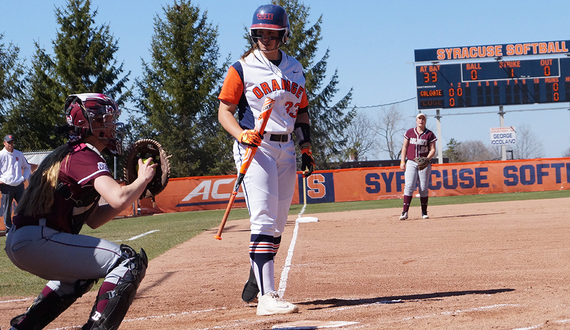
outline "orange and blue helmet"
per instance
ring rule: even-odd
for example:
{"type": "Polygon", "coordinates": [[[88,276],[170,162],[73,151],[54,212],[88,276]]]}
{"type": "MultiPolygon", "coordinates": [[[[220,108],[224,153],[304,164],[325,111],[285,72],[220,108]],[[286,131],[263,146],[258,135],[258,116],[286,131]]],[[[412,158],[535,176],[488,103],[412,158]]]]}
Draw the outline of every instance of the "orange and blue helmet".
{"type": "Polygon", "coordinates": [[[256,44],[258,37],[256,31],[260,29],[271,30],[276,30],[280,32],[280,40],[282,44],[286,43],[290,35],[290,27],[287,13],[281,6],[270,4],[263,5],[256,9],[253,15],[252,23],[249,29],[249,35],[251,43],[256,44]]]}

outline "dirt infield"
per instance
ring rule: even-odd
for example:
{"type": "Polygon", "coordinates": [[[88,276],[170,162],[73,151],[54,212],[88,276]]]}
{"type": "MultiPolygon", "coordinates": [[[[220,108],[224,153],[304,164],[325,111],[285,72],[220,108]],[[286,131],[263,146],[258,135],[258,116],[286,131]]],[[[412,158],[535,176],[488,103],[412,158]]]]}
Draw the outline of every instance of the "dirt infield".
{"type": "MultiPolygon", "coordinates": [[[[222,241],[214,240],[215,228],[178,246],[150,262],[148,271],[135,300],[120,329],[318,329],[322,328],[357,329],[570,329],[570,198],[441,206],[430,206],[430,219],[421,219],[419,206],[412,206],[409,220],[398,221],[399,209],[386,209],[333,213],[309,214],[320,219],[315,223],[296,223],[297,216],[291,216],[276,262],[276,283],[281,284],[286,299],[297,304],[301,312],[291,315],[257,317],[254,304],[248,305],[240,300],[241,289],[248,275],[248,250],[249,233],[247,220],[232,221],[227,224],[222,241]],[[281,278],[288,254],[291,264],[286,277],[281,278]]],[[[47,329],[71,329],[84,323],[95,295],[91,291],[50,325],[47,329]]],[[[0,328],[7,330],[9,319],[30,304],[34,297],[3,297],[0,306],[0,328]]]]}

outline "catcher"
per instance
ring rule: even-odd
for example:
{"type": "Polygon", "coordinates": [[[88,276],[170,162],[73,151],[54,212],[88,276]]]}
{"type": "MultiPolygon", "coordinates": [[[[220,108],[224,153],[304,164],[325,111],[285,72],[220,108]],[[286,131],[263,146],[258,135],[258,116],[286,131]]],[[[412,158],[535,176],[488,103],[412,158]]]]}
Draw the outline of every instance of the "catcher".
{"type": "Polygon", "coordinates": [[[50,153],[30,178],[29,186],[17,207],[12,227],[7,235],[5,250],[9,258],[17,267],[49,281],[28,309],[11,320],[11,330],[42,329],[66,310],[69,306],[90,289],[98,279],[104,278],[91,312],[82,329],[117,329],[131,305],[140,283],[145,276],[148,260],[143,248],[138,252],[126,245],[120,245],[98,238],[79,234],[84,223],[93,228],[98,228],[111,220],[145,193],[159,168],[157,164],[139,159],[136,179],[126,185],[121,185],[115,181],[108,168],[102,152],[119,155],[121,151],[122,123],[117,122],[120,111],[115,101],[103,94],[85,93],[68,96],[65,105],[65,112],[69,142],[50,153]],[[99,204],[101,196],[108,204],[99,204]]]}
{"type": "Polygon", "coordinates": [[[422,219],[428,219],[429,217],[427,212],[429,188],[431,171],[431,159],[435,156],[437,138],[433,132],[425,127],[427,119],[426,114],[420,113],[416,117],[416,127],[406,131],[402,148],[400,168],[405,171],[405,182],[403,202],[403,210],[399,220],[406,220],[408,217],[408,213],[414,190],[418,182],[422,214],[422,219]]]}

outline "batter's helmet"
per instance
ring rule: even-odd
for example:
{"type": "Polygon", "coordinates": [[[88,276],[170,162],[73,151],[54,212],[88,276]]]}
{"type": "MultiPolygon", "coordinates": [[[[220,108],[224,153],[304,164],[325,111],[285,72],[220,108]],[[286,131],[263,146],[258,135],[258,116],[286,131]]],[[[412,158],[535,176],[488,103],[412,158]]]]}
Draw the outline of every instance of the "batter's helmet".
{"type": "Polygon", "coordinates": [[[268,5],[263,5],[256,9],[253,15],[252,22],[249,31],[250,43],[255,44],[258,37],[256,33],[257,29],[275,30],[280,31],[280,40],[282,44],[285,44],[290,36],[290,27],[287,13],[283,8],[277,5],[267,4],[268,5]]]}
{"type": "Polygon", "coordinates": [[[67,97],[65,105],[65,112],[67,124],[71,128],[70,133],[70,138],[83,138],[90,135],[94,136],[103,142],[110,153],[116,155],[121,154],[122,150],[122,145],[123,123],[117,122],[118,118],[121,113],[115,101],[106,95],[98,93],[83,93],[81,94],[74,94],[67,97]]]}

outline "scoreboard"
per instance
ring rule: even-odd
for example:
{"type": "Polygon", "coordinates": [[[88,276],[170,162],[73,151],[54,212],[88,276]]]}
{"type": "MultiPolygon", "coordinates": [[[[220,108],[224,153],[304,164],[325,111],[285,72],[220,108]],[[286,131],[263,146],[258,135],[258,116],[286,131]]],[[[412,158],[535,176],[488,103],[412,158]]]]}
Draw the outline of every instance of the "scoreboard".
{"type": "Polygon", "coordinates": [[[416,65],[417,92],[418,109],[454,108],[507,105],[561,102],[570,102],[570,57],[552,57],[550,58],[503,60],[484,60],[465,63],[441,64],[416,65]]]}

